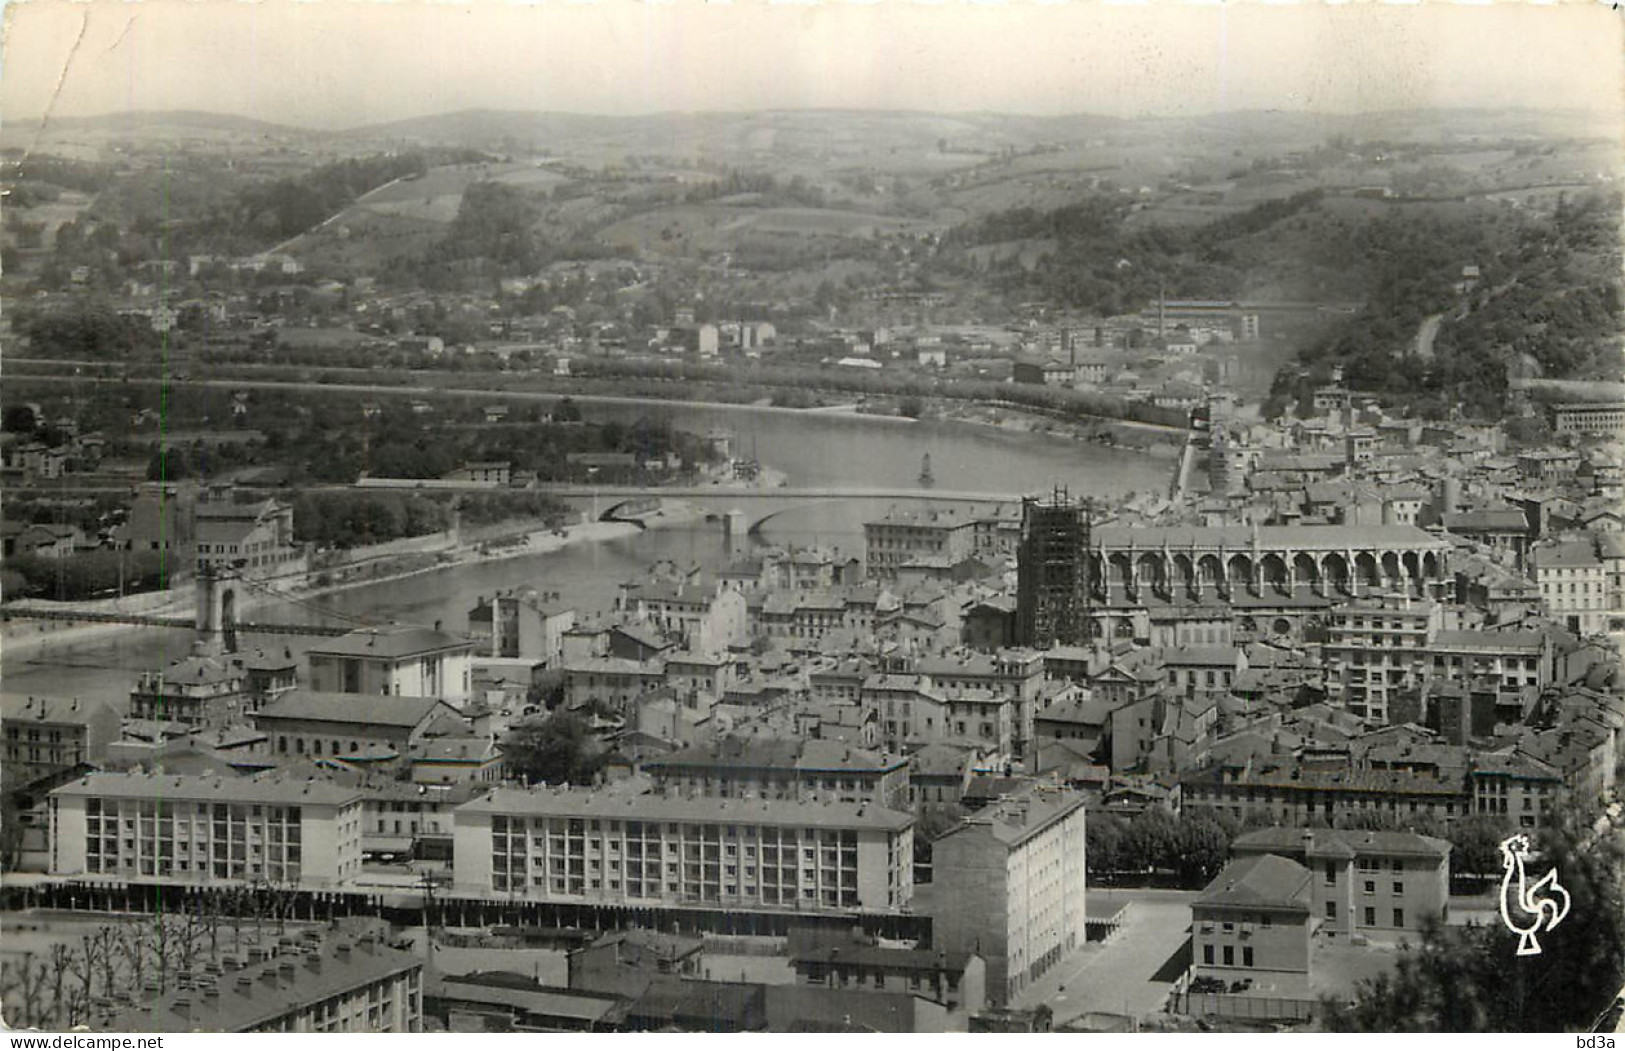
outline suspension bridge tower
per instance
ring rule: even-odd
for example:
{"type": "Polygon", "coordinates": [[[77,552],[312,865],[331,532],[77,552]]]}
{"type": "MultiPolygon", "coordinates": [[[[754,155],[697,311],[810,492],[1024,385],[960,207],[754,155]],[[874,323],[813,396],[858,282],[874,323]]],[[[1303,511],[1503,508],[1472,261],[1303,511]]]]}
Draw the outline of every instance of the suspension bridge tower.
{"type": "Polygon", "coordinates": [[[242,581],[235,569],[207,566],[198,573],[196,584],[196,612],[195,627],[199,641],[207,653],[235,653],[237,649],[237,607],[242,581]]]}

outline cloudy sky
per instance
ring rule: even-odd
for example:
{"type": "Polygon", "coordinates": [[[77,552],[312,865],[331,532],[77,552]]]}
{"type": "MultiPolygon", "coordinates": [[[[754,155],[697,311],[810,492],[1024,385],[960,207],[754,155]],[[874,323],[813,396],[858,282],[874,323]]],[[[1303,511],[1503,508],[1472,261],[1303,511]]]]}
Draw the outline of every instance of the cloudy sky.
{"type": "Polygon", "coordinates": [[[17,125],[56,115],[171,109],[207,110],[330,129],[471,107],[613,113],[815,107],[1140,115],[1259,109],[1350,111],[1438,106],[1529,106],[1620,111],[1622,107],[1622,17],[1598,3],[1263,4],[960,2],[793,3],[614,0],[479,0],[469,3],[361,0],[12,0],[7,6],[0,88],[0,120],[17,125]]]}

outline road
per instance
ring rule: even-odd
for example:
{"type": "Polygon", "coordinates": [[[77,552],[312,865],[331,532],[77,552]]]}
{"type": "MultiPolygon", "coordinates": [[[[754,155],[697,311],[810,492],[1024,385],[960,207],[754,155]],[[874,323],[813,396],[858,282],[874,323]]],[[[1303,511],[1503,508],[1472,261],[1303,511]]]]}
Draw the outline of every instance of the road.
{"type": "Polygon", "coordinates": [[[1182,950],[1189,936],[1190,904],[1197,891],[1145,890],[1108,891],[1090,888],[1090,896],[1107,895],[1132,904],[1123,927],[1107,943],[1093,943],[1069,957],[1016,998],[1016,1007],[1051,1006],[1056,1025],[1090,1012],[1127,1014],[1137,1018],[1160,1011],[1179,969],[1165,966],[1182,950]]]}
{"type": "MultiPolygon", "coordinates": [[[[487,398],[521,402],[557,402],[567,397],[580,404],[667,405],[768,414],[850,416],[870,422],[909,426],[920,422],[910,417],[857,412],[840,406],[801,408],[753,403],[725,402],[644,396],[622,396],[556,391],[515,390],[498,387],[472,388],[431,386],[416,384],[336,383],[239,378],[219,379],[180,379],[173,377],[138,377],[86,376],[55,372],[19,373],[16,379],[34,381],[51,379],[90,384],[115,384],[127,386],[206,387],[233,390],[335,391],[374,395],[408,395],[426,398],[487,398]]],[[[1078,418],[1099,420],[1114,426],[1167,435],[1185,435],[1186,427],[1083,414],[1078,418]]],[[[949,398],[947,403],[1041,415],[1046,415],[1031,406],[1009,402],[983,402],[949,398]]],[[[20,359],[12,364],[61,364],[47,359],[20,359]]],[[[329,368],[321,370],[326,373],[363,372],[367,370],[329,368]]]]}
{"type": "Polygon", "coordinates": [[[1425,362],[1431,362],[1433,358],[1433,345],[1444,314],[1435,314],[1424,319],[1419,328],[1413,347],[1413,351],[1416,357],[1425,362]]]}

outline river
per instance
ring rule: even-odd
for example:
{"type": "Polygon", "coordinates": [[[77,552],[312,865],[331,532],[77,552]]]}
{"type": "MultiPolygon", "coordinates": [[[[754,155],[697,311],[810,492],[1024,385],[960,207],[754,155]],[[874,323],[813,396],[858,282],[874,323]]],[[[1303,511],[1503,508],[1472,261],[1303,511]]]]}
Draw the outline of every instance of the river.
{"type": "MultiPolygon", "coordinates": [[[[738,407],[596,405],[580,397],[587,418],[630,420],[646,413],[669,421],[673,427],[698,433],[721,430],[732,434],[736,456],[753,457],[785,473],[788,486],[917,486],[923,457],[929,453],[936,485],[946,490],[1023,493],[1058,487],[1104,499],[1166,487],[1174,461],[1055,437],[958,422],[918,422],[817,413],[766,413],[738,407]]],[[[465,566],[326,595],[301,603],[282,603],[254,609],[254,619],[271,622],[310,622],[323,611],[380,622],[443,623],[448,630],[466,629],[466,614],[480,596],[523,584],[561,593],[584,614],[609,610],[620,583],[635,579],[660,558],[717,567],[727,559],[720,526],[702,521],[684,527],[657,529],[624,539],[568,546],[558,552],[465,566]]],[[[0,686],[6,693],[104,696],[122,703],[134,678],[142,671],[155,670],[191,651],[187,632],[161,629],[136,629],[75,644],[48,645],[28,659],[0,658],[0,686]]],[[[897,502],[870,500],[796,504],[755,499],[744,505],[754,520],[779,510],[760,530],[757,543],[820,544],[862,557],[862,523],[897,502]]],[[[248,637],[247,646],[289,646],[298,654],[309,640],[248,637]]]]}

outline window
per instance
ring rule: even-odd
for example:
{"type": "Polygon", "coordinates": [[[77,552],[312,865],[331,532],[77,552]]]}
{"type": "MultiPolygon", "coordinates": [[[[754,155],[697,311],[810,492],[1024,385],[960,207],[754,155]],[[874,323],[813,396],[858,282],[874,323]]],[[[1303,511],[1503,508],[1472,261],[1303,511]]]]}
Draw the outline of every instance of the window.
{"type": "Polygon", "coordinates": [[[1326,918],[1334,920],[1337,918],[1337,910],[1335,901],[1326,901],[1325,908],[1326,918]]]}
{"type": "Polygon", "coordinates": [[[1364,893],[1367,895],[1373,895],[1375,892],[1375,881],[1371,880],[1364,881],[1364,893]]]}
{"type": "Polygon", "coordinates": [[[1368,906],[1364,908],[1364,924],[1368,926],[1375,926],[1376,922],[1376,912],[1375,907],[1368,906]]]}
{"type": "Polygon", "coordinates": [[[1393,911],[1393,922],[1395,927],[1404,927],[1404,910],[1396,907],[1393,911]]]}
{"type": "Polygon", "coordinates": [[[1226,945],[1222,947],[1223,964],[1228,967],[1234,966],[1234,946],[1230,945],[1226,945]]]}
{"type": "Polygon", "coordinates": [[[1213,944],[1205,944],[1203,947],[1203,963],[1207,965],[1213,965],[1215,957],[1213,944]]]}
{"type": "Polygon", "coordinates": [[[1326,862],[1324,870],[1324,882],[1329,885],[1336,883],[1336,867],[1335,862],[1326,862]]]}
{"type": "Polygon", "coordinates": [[[1394,895],[1403,895],[1404,891],[1404,884],[1399,881],[1395,881],[1392,885],[1394,895]]]}
{"type": "Polygon", "coordinates": [[[1250,968],[1254,966],[1254,950],[1252,946],[1243,946],[1243,966],[1250,968]]]}

